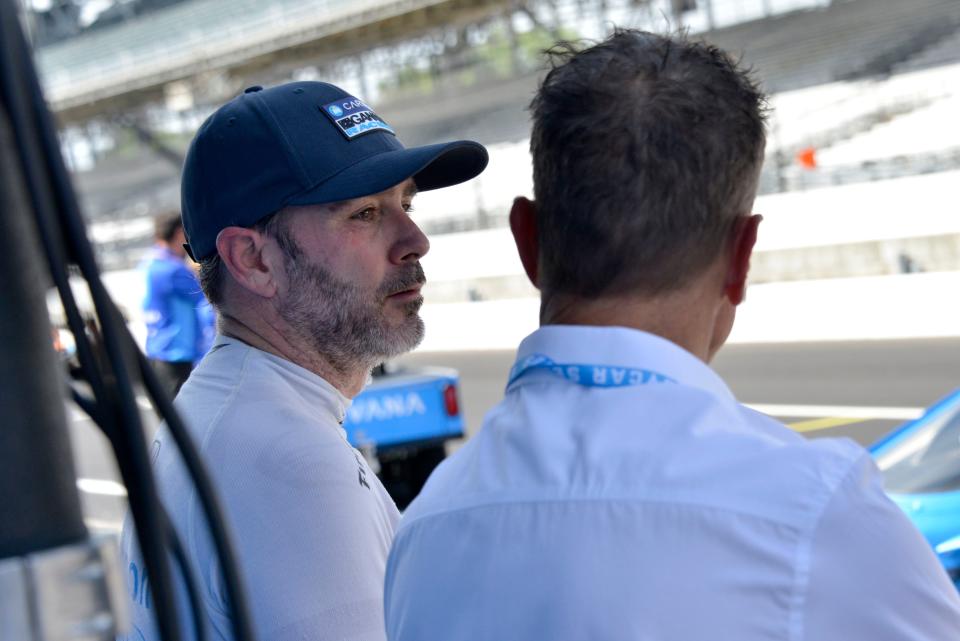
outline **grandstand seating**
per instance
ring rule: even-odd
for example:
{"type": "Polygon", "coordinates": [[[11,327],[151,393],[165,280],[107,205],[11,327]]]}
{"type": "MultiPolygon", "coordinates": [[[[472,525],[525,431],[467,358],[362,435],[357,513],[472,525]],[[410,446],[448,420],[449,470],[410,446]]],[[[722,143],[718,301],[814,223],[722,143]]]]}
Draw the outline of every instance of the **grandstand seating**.
{"type": "MultiPolygon", "coordinates": [[[[960,167],[960,131],[953,120],[960,103],[960,63],[960,43],[960,0],[836,0],[828,6],[781,15],[716,30],[705,37],[728,49],[742,52],[773,96],[774,115],[761,191],[768,192],[871,180],[960,167]],[[792,164],[795,152],[803,146],[815,147],[819,169],[808,172],[792,164]]],[[[475,229],[504,224],[511,197],[531,192],[526,137],[529,127],[526,109],[539,75],[528,75],[467,87],[439,84],[441,89],[429,97],[430,110],[423,109],[424,97],[378,105],[378,110],[399,130],[406,144],[418,144],[451,137],[475,138],[492,145],[490,169],[476,181],[465,186],[424,194],[419,199],[417,219],[432,233],[475,229]]],[[[100,43],[83,37],[40,52],[44,65],[62,66],[68,73],[82,74],[115,57],[115,47],[133,47],[131,58],[170,55],[203,37],[212,48],[217,38],[241,38],[246,30],[304,16],[305,7],[317,7],[313,0],[279,0],[270,4],[252,0],[193,0],[152,15],[153,22],[99,32],[100,43]],[[136,42],[165,40],[164,50],[138,46],[136,42]]],[[[161,161],[151,159],[143,166],[133,163],[101,168],[78,180],[94,214],[119,213],[121,218],[143,216],[142,211],[176,206],[176,176],[170,166],[156,167],[161,161]]],[[[107,251],[121,264],[132,256],[139,240],[130,237],[138,224],[123,224],[130,233],[101,228],[107,251]]],[[[324,7],[342,7],[346,0],[325,0],[324,7]]]]}
{"type": "Polygon", "coordinates": [[[83,33],[77,37],[42,48],[37,53],[38,65],[50,102],[61,110],[108,96],[120,95],[203,72],[242,66],[253,59],[286,51],[294,47],[349,33],[360,27],[378,24],[393,17],[444,5],[446,0],[233,0],[190,0],[114,26],[83,33]]]}
{"type": "MultiPolygon", "coordinates": [[[[743,52],[745,61],[754,65],[768,92],[776,92],[862,76],[884,70],[876,66],[877,61],[892,60],[887,71],[924,50],[931,44],[931,29],[943,39],[960,27],[960,2],[952,0],[841,0],[819,9],[794,12],[711,32],[708,39],[727,50],[743,52]]],[[[951,60],[945,51],[942,63],[951,60]]]]}
{"type": "Polygon", "coordinates": [[[931,104],[878,125],[867,132],[837,143],[821,151],[818,155],[819,166],[828,167],[888,159],[897,156],[911,156],[931,153],[960,147],[960,126],[956,126],[956,118],[960,111],[960,91],[958,94],[935,101],[931,104]]]}
{"type": "Polygon", "coordinates": [[[145,73],[138,66],[144,64],[169,63],[171,57],[188,56],[192,58],[224,41],[235,43],[251,32],[259,32],[303,18],[302,13],[307,11],[314,16],[324,16],[331,10],[349,4],[343,0],[318,3],[314,0],[273,0],[267,3],[256,0],[192,0],[113,27],[84,33],[77,37],[40,49],[37,54],[38,64],[48,91],[56,96],[62,86],[107,76],[127,68],[134,73],[145,73]]]}
{"type": "MultiPolygon", "coordinates": [[[[310,33],[311,39],[336,29],[338,24],[373,12],[386,15],[405,6],[439,4],[439,0],[287,0],[192,0],[149,14],[148,19],[135,20],[87,34],[41,49],[37,56],[51,100],[55,101],[75,93],[90,92],[90,87],[127,82],[196,64],[198,60],[231,54],[236,59],[262,48],[289,46],[296,35],[310,33]]],[[[731,51],[743,51],[745,59],[756,67],[768,91],[774,92],[896,69],[907,60],[916,57],[915,65],[931,65],[960,60],[960,50],[955,43],[960,25],[960,2],[953,0],[836,0],[823,7],[779,15],[712,31],[708,38],[731,51]]]]}
{"type": "Polygon", "coordinates": [[[960,63],[885,78],[833,83],[777,94],[772,97],[773,111],[768,146],[768,159],[761,187],[762,193],[873,180],[960,168],[960,131],[953,122],[960,98],[960,63]],[[795,153],[804,148],[814,149],[818,168],[814,171],[804,170],[794,163],[795,153]]]}
{"type": "Polygon", "coordinates": [[[960,57],[960,28],[956,28],[953,33],[932,44],[917,55],[910,58],[894,67],[894,72],[901,73],[933,67],[957,61],[960,57]]]}
{"type": "MultiPolygon", "coordinates": [[[[882,82],[870,86],[836,81],[887,77],[879,71],[912,71],[911,61],[960,62],[960,0],[844,0],[816,9],[797,11],[716,30],[703,35],[712,42],[733,52],[742,52],[745,63],[753,67],[767,92],[779,94],[778,111],[791,116],[779,118],[783,124],[776,136],[786,148],[825,128],[848,124],[858,119],[876,117],[887,118],[922,105],[931,90],[920,79],[910,87],[898,86],[893,96],[882,82]],[[787,92],[816,87],[822,104],[809,95],[799,95],[792,105],[787,92]],[[790,127],[795,120],[810,126],[790,127]],[[936,39],[929,35],[935,27],[936,39]]],[[[422,99],[385,105],[381,108],[405,133],[405,139],[411,142],[430,142],[453,130],[489,143],[514,139],[529,127],[525,108],[536,88],[537,73],[508,82],[496,81],[470,87],[449,87],[431,98],[430,119],[423,119],[422,99]]],[[[869,122],[860,121],[857,126],[872,126],[869,122]]],[[[928,67],[933,62],[919,62],[928,67]]]]}

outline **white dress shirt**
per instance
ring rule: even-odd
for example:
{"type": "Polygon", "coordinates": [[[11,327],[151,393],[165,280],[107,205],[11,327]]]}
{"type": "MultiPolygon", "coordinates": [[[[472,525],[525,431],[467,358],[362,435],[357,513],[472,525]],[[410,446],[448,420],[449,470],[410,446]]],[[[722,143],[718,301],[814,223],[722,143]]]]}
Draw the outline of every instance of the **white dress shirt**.
{"type": "Polygon", "coordinates": [[[509,387],[504,400],[488,414],[478,434],[438,468],[402,518],[387,566],[385,612],[388,638],[394,641],[629,639],[656,641],[871,641],[960,639],[960,600],[925,540],[886,495],[870,455],[850,440],[804,439],[781,424],[738,403],[720,378],[703,362],[665,339],[631,329],[546,325],[520,344],[517,368],[527,368],[509,387]]]}

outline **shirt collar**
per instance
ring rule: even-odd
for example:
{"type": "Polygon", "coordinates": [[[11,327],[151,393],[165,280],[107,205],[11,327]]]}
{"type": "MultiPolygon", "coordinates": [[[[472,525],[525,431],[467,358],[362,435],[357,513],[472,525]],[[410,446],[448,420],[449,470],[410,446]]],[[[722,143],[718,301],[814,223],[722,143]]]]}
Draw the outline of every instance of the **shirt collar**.
{"type": "Polygon", "coordinates": [[[295,386],[296,392],[310,405],[328,411],[337,422],[342,424],[346,416],[347,410],[351,404],[351,400],[345,396],[333,385],[317,374],[286,359],[254,347],[238,339],[218,334],[210,351],[211,353],[232,345],[248,350],[270,368],[281,371],[286,379],[298,380],[301,384],[295,386]]]}
{"type": "Polygon", "coordinates": [[[580,364],[599,365],[620,368],[640,368],[657,372],[674,380],[679,384],[701,388],[720,398],[735,401],[734,395],[720,377],[704,362],[678,345],[659,336],[639,330],[623,327],[568,325],[547,325],[541,327],[522,341],[518,350],[517,361],[539,354],[547,356],[557,364],[580,364]]]}

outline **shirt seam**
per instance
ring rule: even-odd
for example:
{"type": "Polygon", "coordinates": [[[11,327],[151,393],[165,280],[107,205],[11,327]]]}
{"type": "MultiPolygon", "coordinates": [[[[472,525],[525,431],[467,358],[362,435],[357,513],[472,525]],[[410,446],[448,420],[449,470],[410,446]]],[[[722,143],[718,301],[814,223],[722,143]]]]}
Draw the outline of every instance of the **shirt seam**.
{"type": "Polygon", "coordinates": [[[804,636],[806,613],[805,606],[809,593],[813,542],[827,509],[836,497],[839,488],[843,486],[859,468],[859,464],[868,454],[862,453],[848,463],[847,469],[840,475],[835,483],[825,494],[825,498],[816,515],[810,524],[808,535],[802,539],[797,551],[795,562],[794,593],[791,599],[792,604],[789,623],[790,639],[794,641],[803,641],[804,636]]]}
{"type": "Polygon", "coordinates": [[[598,503],[631,503],[670,504],[691,508],[697,508],[752,518],[767,523],[790,528],[797,531],[802,531],[801,527],[793,526],[782,520],[742,510],[693,501],[677,500],[673,498],[653,498],[619,497],[603,496],[599,497],[574,496],[570,497],[550,497],[521,500],[493,500],[465,505],[448,509],[439,509],[404,520],[401,524],[401,529],[412,527],[420,521],[468,511],[473,509],[513,505],[529,505],[576,502],[581,503],[593,502],[598,503]]]}

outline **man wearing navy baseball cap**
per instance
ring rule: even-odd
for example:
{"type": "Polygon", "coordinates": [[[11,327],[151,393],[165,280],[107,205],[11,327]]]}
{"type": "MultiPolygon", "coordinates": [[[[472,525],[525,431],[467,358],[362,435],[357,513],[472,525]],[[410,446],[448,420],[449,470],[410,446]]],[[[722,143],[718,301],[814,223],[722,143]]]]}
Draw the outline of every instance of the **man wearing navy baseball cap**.
{"type": "MultiPolygon", "coordinates": [[[[460,183],[478,175],[487,165],[487,153],[479,143],[463,141],[406,149],[393,130],[369,105],[330,83],[298,82],[266,89],[252,87],[219,109],[202,125],[188,151],[182,178],[182,215],[189,254],[200,263],[200,286],[219,314],[219,337],[175,399],[213,476],[237,544],[258,638],[384,640],[382,593],[386,558],[399,515],[391,499],[361,456],[348,443],[341,425],[351,398],[363,388],[373,365],[417,346],[425,330],[418,314],[424,275],[419,261],[430,245],[409,214],[415,193],[460,183]]],[[[202,514],[187,475],[164,427],[154,443],[155,468],[163,499],[200,580],[205,620],[216,638],[232,639],[229,607],[202,514]]],[[[133,589],[133,639],[158,639],[148,599],[133,589]]],[[[142,561],[129,520],[123,529],[123,552],[132,577],[142,575],[142,561]]]]}

